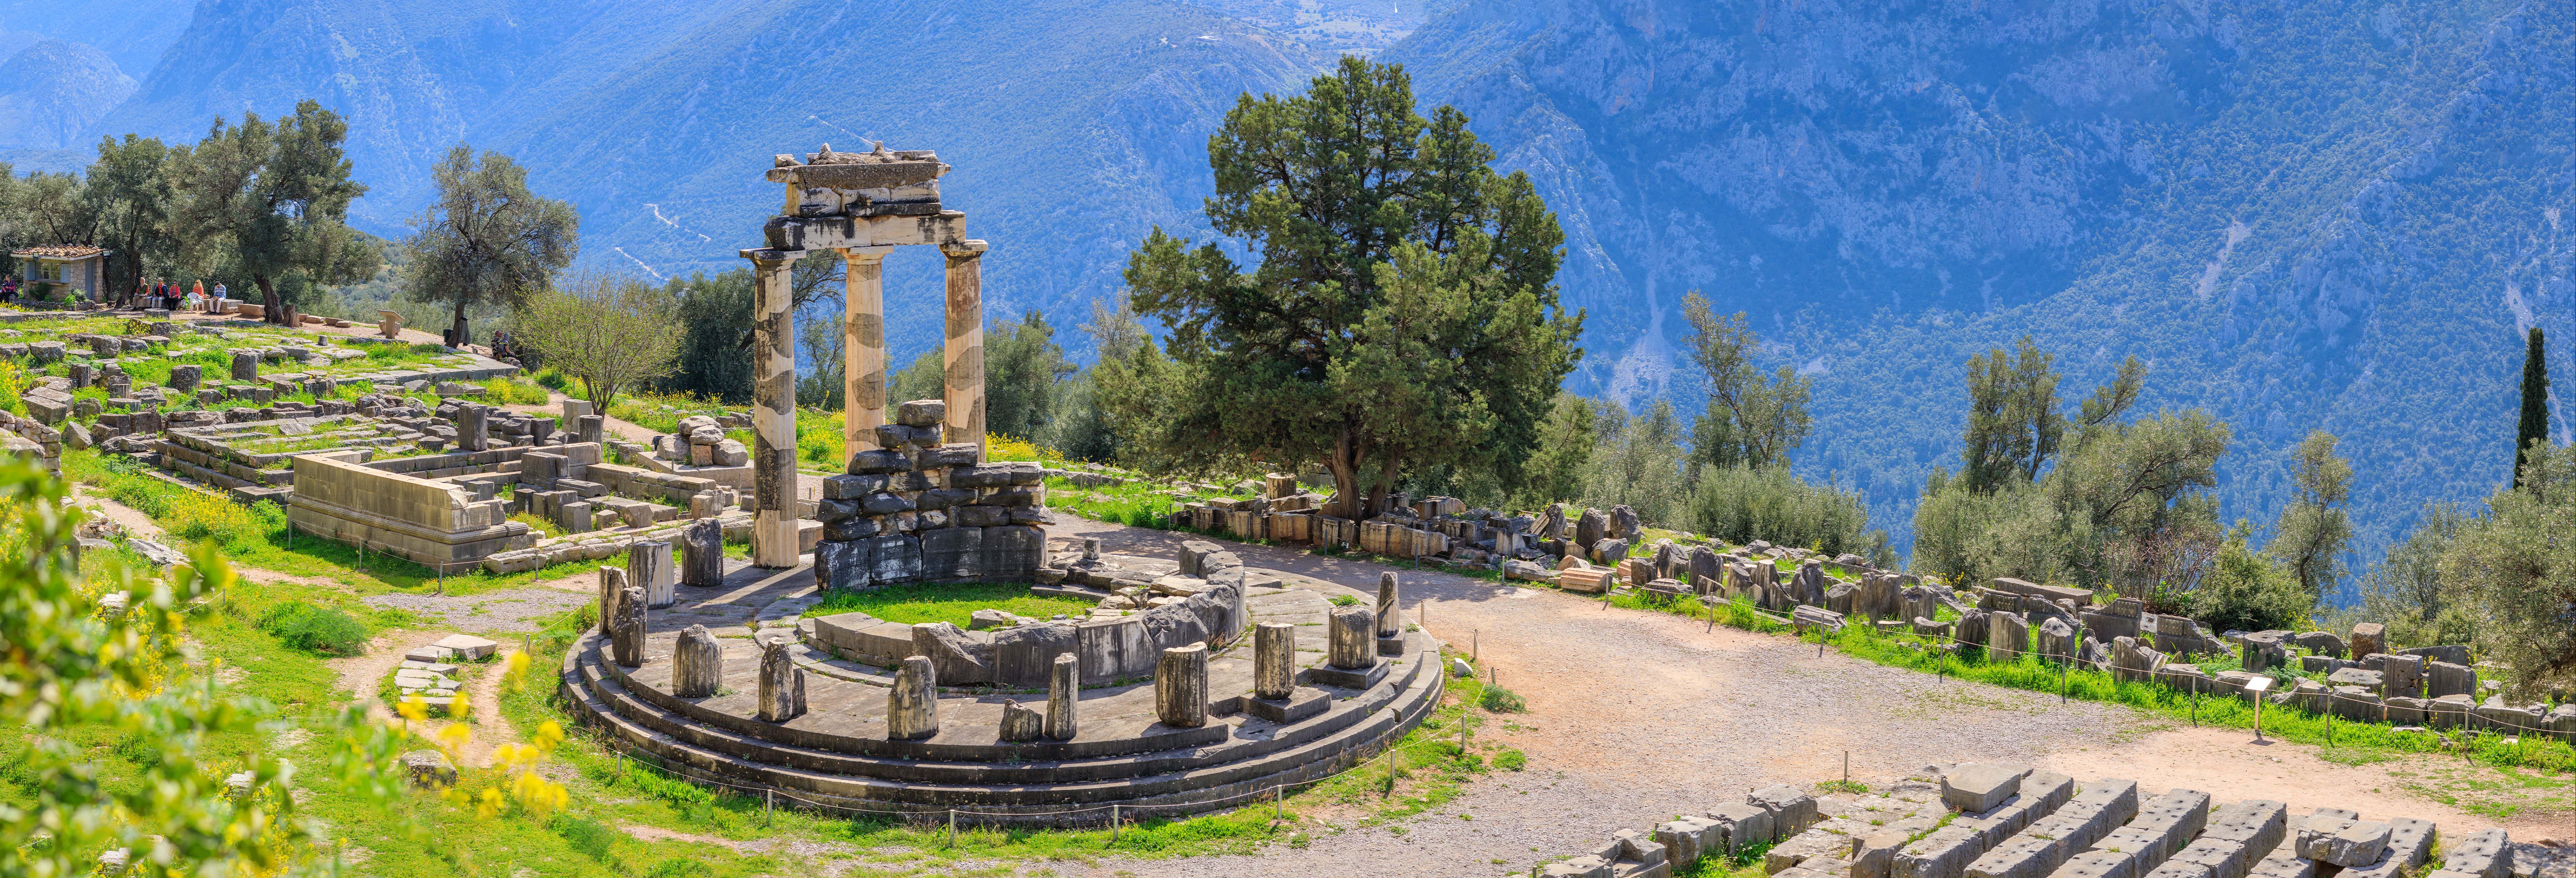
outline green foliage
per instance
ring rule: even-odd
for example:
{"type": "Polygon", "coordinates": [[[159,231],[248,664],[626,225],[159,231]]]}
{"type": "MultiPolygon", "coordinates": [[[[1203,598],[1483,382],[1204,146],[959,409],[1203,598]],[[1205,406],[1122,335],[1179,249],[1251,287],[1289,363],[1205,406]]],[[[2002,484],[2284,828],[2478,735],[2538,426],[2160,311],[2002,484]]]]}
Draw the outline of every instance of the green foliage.
{"type": "Polygon", "coordinates": [[[1524,508],[1537,508],[1559,501],[1581,501],[1585,479],[1592,467],[1598,438],[1600,414],[1613,404],[1558,391],[1539,432],[1537,448],[1524,468],[1524,484],[1512,504],[1524,508]]]}
{"type": "Polygon", "coordinates": [[[2362,576],[2360,612],[2335,628],[2343,628],[2358,620],[2384,623],[2389,645],[2400,647],[2471,643],[2477,635],[2477,616],[2470,611],[2475,595],[2464,594],[2441,579],[2440,563],[2471,519],[2457,504],[2435,503],[2424,506],[2415,531],[2388,552],[2384,560],[2371,566],[2362,576]]]}
{"type": "Polygon", "coordinates": [[[624,862],[614,853],[614,844],[617,837],[617,832],[595,821],[567,814],[557,814],[549,820],[548,828],[566,841],[573,850],[591,858],[614,872],[626,872],[624,862]]]}
{"type": "Polygon", "coordinates": [[[279,638],[282,643],[291,648],[340,656],[353,656],[364,652],[368,638],[367,628],[356,619],[336,609],[320,607],[298,600],[274,604],[260,616],[256,624],[259,629],[279,638]]]}
{"type": "Polygon", "coordinates": [[[946,621],[962,629],[969,626],[973,610],[996,609],[1032,618],[1046,619],[1059,614],[1080,618],[1093,604],[1077,599],[1034,596],[1026,584],[986,583],[905,585],[861,591],[824,590],[820,601],[803,614],[810,617],[861,611],[880,620],[905,624],[946,621]]]}
{"type": "Polygon", "coordinates": [[[237,126],[220,122],[192,151],[171,161],[171,185],[179,200],[169,220],[181,245],[180,260],[203,271],[219,266],[248,276],[261,292],[269,323],[284,322],[280,286],[351,283],[374,275],[382,258],[379,250],[345,223],[348,205],[368,188],[351,180],[351,166],[343,154],[348,124],[310,99],[299,102],[295,113],[272,124],[247,111],[237,126]]]}
{"type": "Polygon", "coordinates": [[[526,185],[526,170],[503,153],[486,151],[478,162],[470,147],[458,143],[431,169],[436,199],[411,222],[415,235],[405,243],[406,259],[401,281],[405,297],[416,302],[450,305],[452,318],[445,338],[451,346],[471,342],[468,309],[502,307],[515,310],[526,306],[578,252],[578,216],[568,202],[536,196],[526,185]]]}
{"type": "Polygon", "coordinates": [[[1681,426],[1669,402],[1657,399],[1642,416],[1631,418],[1617,406],[1604,407],[1595,415],[1596,433],[1593,458],[1585,474],[1582,498],[1587,505],[1602,507],[1627,504],[1646,522],[1665,524],[1680,521],[1689,490],[1682,473],[1681,426]]]}
{"type": "Polygon", "coordinates": [[[1039,311],[1029,310],[1018,324],[996,321],[985,331],[986,373],[986,432],[1010,436],[1035,437],[1047,431],[1062,414],[1058,407],[1066,380],[1077,368],[1066,358],[1063,348],[1054,341],[1052,329],[1039,311]]]}
{"type": "Polygon", "coordinates": [[[1563,234],[1526,175],[1491,171],[1492,151],[1468,131],[1464,114],[1444,105],[1422,119],[1404,70],[1348,56],[1300,96],[1242,96],[1209,146],[1216,195],[1205,203],[1210,225],[1259,255],[1259,264],[1244,272],[1216,241],[1196,247],[1156,228],[1131,255],[1125,274],[1137,312],[1161,318],[1169,329],[1167,363],[1146,343],[1117,370],[1103,370],[1102,398],[1130,428],[1119,434],[1164,459],[1199,465],[1246,457],[1286,461],[1322,460],[1336,479],[1336,514],[1357,519],[1379,506],[1405,470],[1464,464],[1489,469],[1513,487],[1559,381],[1576,362],[1580,319],[1558,307],[1555,277],[1563,234]]]}
{"type": "Polygon", "coordinates": [[[1515,748],[1505,748],[1494,755],[1491,760],[1491,764],[1496,768],[1517,772],[1524,770],[1527,764],[1527,757],[1524,752],[1515,748]]]}
{"type": "Polygon", "coordinates": [[[1961,584],[2009,576],[2041,582],[2075,582],[2144,598],[2162,586],[2187,590],[2202,574],[2216,550],[2215,500],[2206,493],[2217,484],[2216,464],[2226,451],[2230,430],[2203,411],[2165,412],[2123,424],[2116,419],[2131,409],[2144,388],[2144,370],[2132,360],[2080,405],[2072,421],[2057,411],[2051,356],[2026,343],[2015,357],[1998,350],[1970,362],[1970,455],[1959,478],[1939,468],[1928,479],[1916,508],[1913,567],[1961,584]]]}
{"type": "Polygon", "coordinates": [[[1895,558],[1884,529],[1870,529],[1865,498],[1832,484],[1817,484],[1798,478],[1785,463],[1762,467],[1703,465],[1689,496],[1687,514],[1678,525],[1713,538],[1741,545],[1761,538],[1781,545],[1812,546],[1831,557],[1850,552],[1870,559],[1873,565],[1893,567],[1895,558]]]}
{"type": "Polygon", "coordinates": [[[2548,380],[2543,329],[2535,324],[2528,329],[2521,385],[2521,401],[2517,426],[2512,484],[2519,486],[2535,443],[2545,446],[2549,441],[2548,380]]]}
{"type": "Polygon", "coordinates": [[[897,371],[888,384],[888,401],[890,405],[913,400],[944,398],[944,351],[938,347],[926,351],[901,370],[897,371]]]}
{"type": "MultiPolygon", "coordinates": [[[[102,850],[119,847],[160,854],[172,871],[210,874],[278,870],[318,838],[310,822],[293,818],[292,764],[254,751],[242,762],[216,758],[209,741],[256,734],[277,708],[206,678],[168,685],[188,668],[181,631],[199,626],[190,605],[226,590],[234,577],[222,554],[205,546],[164,578],[150,578],[116,564],[89,579],[73,564],[75,530],[83,515],[63,515],[66,482],[23,458],[0,459],[0,618],[9,618],[12,661],[0,664],[0,708],[26,736],[9,754],[8,797],[0,811],[0,873],[88,875],[102,850]],[[79,741],[118,742],[119,777],[103,776],[97,754],[79,741]],[[251,794],[238,802],[226,800],[222,777],[237,769],[251,772],[251,794]],[[107,611],[96,598],[114,591],[130,595],[126,610],[107,611]]],[[[351,791],[381,803],[399,788],[369,779],[395,752],[383,728],[352,709],[318,732],[344,739],[335,773],[351,791]]]]}
{"type": "Polygon", "coordinates": [[[1488,711],[1498,713],[1515,713],[1526,712],[1528,708],[1525,698],[1507,689],[1497,686],[1488,686],[1483,689],[1477,705],[1488,711]]]}
{"type": "Polygon", "coordinates": [[[680,315],[665,293],[633,279],[602,276],[580,278],[563,289],[535,295],[517,321],[514,340],[535,351],[552,368],[579,380],[587,398],[601,410],[607,409],[620,392],[640,388],[652,380],[670,375],[682,362],[684,339],[680,315]]]}
{"type": "Polygon", "coordinates": [[[2441,577],[2475,598],[2485,611],[2476,639],[2484,653],[2513,671],[2506,684],[2517,698],[2535,699],[2545,692],[2576,687],[2576,594],[2576,527],[2576,447],[2551,448],[2543,445],[2531,447],[2518,486],[2500,489],[2488,498],[2489,513],[2466,523],[2440,563],[2441,577]]]}
{"type": "MultiPolygon", "coordinates": [[[[745,267],[709,276],[700,272],[685,280],[674,278],[665,285],[665,294],[676,303],[674,316],[683,335],[676,369],[652,382],[652,388],[662,393],[695,395],[730,405],[746,405],[751,397],[752,358],[749,348],[752,321],[753,279],[751,270],[745,267]]],[[[562,384],[548,385],[562,391],[562,384]]]]}
{"type": "Polygon", "coordinates": [[[1689,342],[1692,358],[1706,374],[1710,386],[1707,411],[1693,427],[1692,463],[1729,468],[1742,464],[1758,469],[1788,462],[1790,452],[1803,444],[1812,424],[1806,407],[1813,382],[1785,365],[1767,380],[1752,363],[1759,344],[1742,311],[1725,318],[1714,313],[1707,300],[1694,290],[1684,298],[1684,314],[1694,330],[1689,342]]]}
{"type": "Polygon", "coordinates": [[[2296,630],[2302,627],[2314,598],[2283,565],[2246,547],[2252,528],[2241,520],[2227,535],[2209,572],[2190,594],[2191,616],[2219,630],[2296,630]]]}
{"type": "Polygon", "coordinates": [[[2344,509],[2352,472],[2350,463],[2335,453],[2337,438],[2319,429],[2294,449],[2293,497],[2285,506],[2264,551],[2287,566],[2292,576],[2317,600],[2323,600],[2347,571],[2342,558],[2351,537],[2351,525],[2344,509]]]}

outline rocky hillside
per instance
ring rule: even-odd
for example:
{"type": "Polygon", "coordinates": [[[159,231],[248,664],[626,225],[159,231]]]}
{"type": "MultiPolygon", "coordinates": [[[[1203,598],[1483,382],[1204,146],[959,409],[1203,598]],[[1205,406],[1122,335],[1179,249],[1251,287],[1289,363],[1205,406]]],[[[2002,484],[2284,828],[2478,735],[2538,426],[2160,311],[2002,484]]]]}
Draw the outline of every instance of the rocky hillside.
{"type": "Polygon", "coordinates": [[[44,38],[0,61],[0,147],[55,149],[85,145],[87,129],[134,91],[137,85],[104,53],[88,45],[44,38]]]}
{"type": "Polygon", "coordinates": [[[2028,331],[2058,353],[2074,397],[2131,354],[2152,365],[2150,406],[2207,406],[2236,427],[2223,495],[2227,515],[2268,520],[2285,492],[2283,452],[2313,427],[2343,435],[2356,464],[2356,510],[2369,559],[2424,500],[2481,498],[2508,466],[2522,329],[2537,322],[2570,339],[2570,34],[2564,7],[2506,2],[1960,2],[1902,6],[1808,1],[1710,5],[1537,1],[1466,6],[1431,22],[1386,55],[1412,64],[1428,95],[1460,104],[1516,166],[1536,174],[1570,231],[1569,299],[1594,311],[1586,382],[1636,401],[1666,385],[1695,396],[1673,356],[1681,292],[1700,288],[1725,308],[1749,311],[1782,362],[1816,375],[1817,429],[1801,467],[1867,487],[1878,519],[1901,530],[1925,473],[1957,459],[1963,357],[2028,331]]]}
{"type": "MultiPolygon", "coordinates": [[[[1804,470],[1866,487],[1877,519],[1902,535],[1924,474],[1957,456],[1963,357],[2028,331],[2060,355],[2071,398],[2132,354],[2152,364],[2150,406],[2207,406],[2236,427],[2225,514],[2268,521],[2283,492],[2282,451],[2313,427],[2342,434],[2357,466],[2356,508],[2368,558],[2428,499],[2475,499],[2505,475],[2521,328],[2536,323],[2576,342],[2569,263],[2571,39],[2564,7],[2504,0],[1957,0],[1896,6],[1835,1],[1494,0],[1436,6],[1342,0],[970,0],[907,16],[789,0],[454,0],[199,0],[182,33],[137,30],[110,53],[164,46],[134,95],[85,131],[195,138],[215,115],[283,112],[310,96],[349,116],[358,173],[374,188],[354,213],[368,230],[395,236],[426,199],[429,163],[457,140],[517,154],[540,189],[577,203],[590,265],[669,276],[733,267],[777,195],[756,177],[773,153],[878,141],[936,150],[957,169],[943,188],[996,249],[986,263],[991,311],[1044,308],[1060,327],[1078,323],[1150,224],[1198,232],[1205,138],[1240,91],[1290,89],[1343,50],[1407,63],[1424,98],[1462,106],[1511,167],[1533,173],[1570,234],[1565,299],[1592,314],[1578,390],[1639,402],[1666,393],[1694,411],[1699,391],[1680,354],[1679,298],[1692,288],[1753,316],[1775,359],[1816,376],[1817,434],[1798,458],[1804,470]]],[[[934,343],[938,261],[921,254],[890,265],[890,333],[900,358],[934,343]]],[[[63,25],[54,7],[0,0],[0,29],[42,36],[63,25]]]]}

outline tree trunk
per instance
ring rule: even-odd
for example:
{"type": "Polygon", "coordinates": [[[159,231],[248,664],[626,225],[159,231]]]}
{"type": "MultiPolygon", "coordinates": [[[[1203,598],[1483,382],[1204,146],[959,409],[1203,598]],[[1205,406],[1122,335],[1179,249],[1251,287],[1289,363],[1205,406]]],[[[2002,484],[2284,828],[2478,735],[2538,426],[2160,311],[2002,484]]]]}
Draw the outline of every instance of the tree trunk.
{"type": "Polygon", "coordinates": [[[263,321],[282,325],[286,324],[286,316],[281,302],[269,277],[263,274],[254,274],[252,278],[261,291],[263,299],[263,321]]]}
{"type": "Polygon", "coordinates": [[[446,343],[451,347],[462,349],[470,343],[470,333],[464,300],[461,297],[454,307],[452,325],[446,334],[446,343]]]}
{"type": "Polygon", "coordinates": [[[1389,504],[1389,495],[1398,475],[1398,459],[1390,453],[1381,464],[1381,476],[1372,487],[1369,496],[1369,506],[1377,514],[1383,514],[1394,511],[1389,504]]]}
{"type": "Polygon", "coordinates": [[[1350,439],[1346,431],[1328,456],[1326,466],[1333,477],[1335,494],[1327,513],[1348,520],[1361,520],[1363,516],[1363,500],[1357,489],[1357,463],[1350,439]]]}

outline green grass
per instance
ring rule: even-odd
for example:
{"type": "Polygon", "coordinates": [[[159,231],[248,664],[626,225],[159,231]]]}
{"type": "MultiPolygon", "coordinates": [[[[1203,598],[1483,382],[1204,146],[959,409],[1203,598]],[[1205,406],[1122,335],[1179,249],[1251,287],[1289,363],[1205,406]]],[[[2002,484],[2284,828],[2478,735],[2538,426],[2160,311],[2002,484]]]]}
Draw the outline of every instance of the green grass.
{"type": "Polygon", "coordinates": [[[1079,619],[1094,603],[1077,599],[1042,597],[1030,594],[1028,584],[992,583],[904,585],[864,591],[826,590],[820,602],[803,614],[808,617],[860,611],[883,621],[910,624],[947,621],[962,629],[968,626],[973,610],[995,609],[1042,620],[1061,613],[1079,619]]]}

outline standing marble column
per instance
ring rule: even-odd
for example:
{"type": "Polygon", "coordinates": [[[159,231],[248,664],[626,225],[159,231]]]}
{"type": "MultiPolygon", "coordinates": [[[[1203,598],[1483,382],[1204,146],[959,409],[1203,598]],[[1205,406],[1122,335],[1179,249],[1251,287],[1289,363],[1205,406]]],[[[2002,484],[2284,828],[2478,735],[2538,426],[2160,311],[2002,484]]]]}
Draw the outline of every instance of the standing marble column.
{"type": "Polygon", "coordinates": [[[985,361],[982,337],[983,311],[981,303],[980,259],[990,246],[983,240],[968,240],[960,243],[940,245],[946,257],[945,415],[945,442],[977,444],[979,463],[985,459],[985,361]]]}
{"type": "Polygon", "coordinates": [[[627,586],[627,575],[625,570],[615,567],[603,566],[598,568],[598,611],[600,630],[604,633],[610,631],[619,612],[619,603],[623,591],[627,586]]]}
{"type": "Polygon", "coordinates": [[[885,368],[882,261],[892,246],[846,248],[840,251],[845,259],[844,373],[845,377],[845,445],[848,455],[879,448],[874,429],[885,423],[885,368]]]}
{"type": "Polygon", "coordinates": [[[1398,597],[1398,578],[1394,572],[1381,572],[1374,623],[1377,647],[1381,654],[1400,655],[1402,648],[1402,628],[1398,597]]]}
{"type": "Polygon", "coordinates": [[[1164,725],[1181,728],[1195,728],[1207,723],[1208,684],[1207,645],[1202,641],[1187,646],[1167,648],[1161,651],[1155,676],[1157,719],[1164,725]]]}
{"type": "Polygon", "coordinates": [[[1294,626],[1282,623],[1261,623],[1256,629],[1254,652],[1255,673],[1253,694],[1257,699],[1284,700],[1294,691],[1296,674],[1294,626]]]}
{"type": "Polygon", "coordinates": [[[641,590],[630,585],[621,590],[617,605],[617,615],[608,629],[614,661],[624,667],[639,667],[643,663],[647,623],[645,603],[641,590]]]}
{"type": "Polygon", "coordinates": [[[713,587],[722,583],[722,526],[717,518],[703,517],[697,519],[682,531],[684,563],[679,577],[682,583],[695,587],[713,587]]]}
{"type": "Polygon", "coordinates": [[[672,695],[684,698],[700,698],[714,696],[720,688],[722,675],[722,645],[703,624],[691,626],[682,632],[673,647],[672,695]]]}
{"type": "Polygon", "coordinates": [[[1079,695],[1079,660],[1077,654],[1069,652],[1057,655],[1050,669],[1048,706],[1045,722],[1045,737],[1057,740],[1068,740],[1074,737],[1077,729],[1076,712],[1079,695]]]}
{"type": "Polygon", "coordinates": [[[751,458],[754,480],[753,565],[765,568],[791,568],[798,563],[795,403],[795,368],[792,302],[792,264],[803,252],[748,248],[740,254],[753,261],[756,275],[753,310],[753,427],[755,446],[751,458]]]}
{"type": "Polygon", "coordinates": [[[1360,606],[1347,606],[1333,609],[1328,617],[1329,650],[1328,654],[1331,667],[1344,670],[1362,670],[1375,666],[1377,658],[1372,636],[1374,624],[1372,611],[1360,606]]]}
{"type": "Polygon", "coordinates": [[[675,601],[676,570],[670,543],[639,539],[630,545],[627,569],[629,581],[644,592],[648,606],[654,608],[670,607],[675,601]]]}
{"type": "Polygon", "coordinates": [[[789,650],[791,641],[782,637],[760,640],[762,654],[758,678],[757,715],[760,720],[773,723],[784,722],[806,713],[805,670],[794,665],[789,650]]]}
{"type": "Polygon", "coordinates": [[[917,740],[934,736],[939,728],[935,667],[928,657],[916,655],[906,658],[896,670],[894,682],[888,694],[887,736],[891,740],[917,740]]]}

